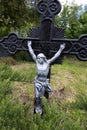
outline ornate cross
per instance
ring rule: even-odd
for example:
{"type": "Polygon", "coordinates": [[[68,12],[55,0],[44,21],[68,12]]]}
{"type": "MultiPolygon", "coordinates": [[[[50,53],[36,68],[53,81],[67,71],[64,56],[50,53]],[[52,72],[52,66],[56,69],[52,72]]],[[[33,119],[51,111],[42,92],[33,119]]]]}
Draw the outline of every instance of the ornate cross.
{"type": "MultiPolygon", "coordinates": [[[[31,29],[30,34],[31,35],[27,38],[20,38],[14,33],[10,33],[9,36],[5,37],[1,39],[0,40],[0,57],[5,57],[16,53],[17,51],[22,50],[28,50],[27,46],[27,42],[28,40],[32,40],[33,42],[33,48],[36,54],[40,53],[38,52],[43,52],[47,57],[48,58],[52,57],[54,54],[58,49],[61,43],[65,43],[66,45],[66,47],[64,51],[63,50],[63,54],[69,54],[76,55],[79,60],[87,61],[87,34],[80,36],[79,39],[66,39],[64,36],[64,29],[62,28],[58,28],[54,26],[55,15],[59,13],[61,10],[61,5],[59,1],[57,0],[40,0],[37,5],[37,11],[40,13],[41,17],[40,22],[41,20],[40,26],[36,28],[31,29]]],[[[58,58],[56,62],[61,63],[62,59],[62,55],[58,58]]]]}

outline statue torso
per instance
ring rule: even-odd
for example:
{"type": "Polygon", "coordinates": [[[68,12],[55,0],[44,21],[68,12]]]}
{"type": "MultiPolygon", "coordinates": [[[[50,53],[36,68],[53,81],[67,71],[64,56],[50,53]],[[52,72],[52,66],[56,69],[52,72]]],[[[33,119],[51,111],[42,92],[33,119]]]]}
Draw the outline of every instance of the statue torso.
{"type": "Polygon", "coordinates": [[[37,71],[37,76],[42,79],[46,79],[48,75],[49,71],[49,64],[47,62],[42,64],[37,63],[36,65],[37,71]]]}

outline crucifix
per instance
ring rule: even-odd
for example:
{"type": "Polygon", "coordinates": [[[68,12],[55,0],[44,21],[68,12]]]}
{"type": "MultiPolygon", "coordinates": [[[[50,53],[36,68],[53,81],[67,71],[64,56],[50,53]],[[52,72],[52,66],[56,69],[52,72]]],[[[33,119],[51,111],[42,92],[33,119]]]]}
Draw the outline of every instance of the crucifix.
{"type": "MultiPolygon", "coordinates": [[[[52,64],[57,63],[59,64],[62,63],[63,57],[65,54],[76,55],[76,57],[80,60],[87,61],[87,34],[83,35],[82,35],[77,39],[66,39],[64,34],[64,30],[63,28],[59,28],[54,26],[55,19],[55,15],[59,13],[61,10],[61,5],[59,1],[57,0],[40,0],[37,5],[37,10],[39,14],[40,12],[40,26],[36,28],[32,28],[30,31],[30,36],[26,38],[20,38],[14,33],[10,33],[8,36],[1,39],[0,40],[0,57],[10,56],[16,53],[17,51],[22,50],[28,51],[28,45],[27,47],[28,41],[32,41],[32,48],[36,56],[37,55],[40,53],[44,54],[45,55],[47,59],[51,59],[57,52],[59,49],[60,51],[60,46],[65,44],[65,48],[63,48],[64,50],[63,49],[61,53],[52,64]]],[[[49,98],[49,96],[48,92],[45,92],[44,94],[46,98],[49,98]]],[[[50,74],[51,68],[50,66],[49,72],[47,77],[50,79],[50,74]]],[[[36,103],[37,101],[35,100],[35,104],[36,103]]],[[[42,102],[41,103],[42,105],[42,102]]]]}
{"type": "Polygon", "coordinates": [[[60,47],[60,48],[52,58],[48,59],[46,57],[44,54],[45,53],[40,53],[36,56],[31,46],[31,41],[28,41],[28,45],[29,51],[32,57],[36,64],[37,73],[34,81],[35,98],[34,111],[34,113],[38,113],[43,114],[43,110],[42,107],[43,109],[42,97],[45,96],[46,96],[47,99],[46,93],[47,94],[52,94],[52,91],[49,83],[49,79],[48,75],[50,68],[51,63],[55,61],[57,57],[58,58],[59,57],[62,52],[62,51],[65,47],[65,44],[61,44],[60,47]]]}

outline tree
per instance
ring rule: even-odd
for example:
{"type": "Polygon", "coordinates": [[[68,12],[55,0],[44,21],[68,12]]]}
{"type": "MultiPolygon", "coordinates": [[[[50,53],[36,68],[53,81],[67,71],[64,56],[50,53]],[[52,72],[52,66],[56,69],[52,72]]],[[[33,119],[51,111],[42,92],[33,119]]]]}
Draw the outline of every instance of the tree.
{"type": "Polygon", "coordinates": [[[26,23],[32,23],[30,22],[34,23],[34,20],[36,16],[35,12],[36,12],[34,8],[30,9],[32,8],[30,6],[26,4],[26,0],[0,0],[0,36],[7,35],[9,32],[20,29],[23,27],[23,28],[27,26],[28,24],[26,23]]]}
{"type": "Polygon", "coordinates": [[[67,5],[67,2],[63,7],[63,9],[58,18],[58,15],[56,18],[56,25],[64,28],[65,30],[65,35],[69,38],[78,38],[81,33],[82,35],[81,28],[82,30],[82,25],[79,19],[80,19],[80,16],[83,15],[83,10],[82,6],[77,6],[76,4],[72,3],[69,5],[67,5]]]}
{"type": "Polygon", "coordinates": [[[79,22],[80,20],[81,26],[81,31],[83,34],[87,34],[87,9],[80,17],[79,22]]]}

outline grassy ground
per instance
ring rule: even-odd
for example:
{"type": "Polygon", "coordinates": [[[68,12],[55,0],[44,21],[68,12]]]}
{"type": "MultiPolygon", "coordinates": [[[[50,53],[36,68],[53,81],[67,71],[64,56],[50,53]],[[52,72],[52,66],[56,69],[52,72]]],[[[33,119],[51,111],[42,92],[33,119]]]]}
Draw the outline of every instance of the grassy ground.
{"type": "MultiPolygon", "coordinates": [[[[74,58],[75,59],[69,58],[70,59],[65,58],[63,63],[61,64],[63,65],[58,65],[56,64],[51,67],[51,78],[50,83],[52,87],[53,91],[53,96],[52,94],[51,98],[58,98],[66,102],[70,102],[75,101],[76,97],[77,94],[82,92],[83,93],[87,93],[87,68],[87,62],[78,61],[78,60],[74,58]]],[[[25,77],[25,79],[21,81],[14,81],[14,95],[16,91],[17,97],[23,97],[25,95],[29,96],[31,99],[34,95],[34,91],[33,82],[35,76],[36,70],[35,65],[34,63],[30,63],[26,62],[24,63],[19,63],[15,65],[11,65],[12,69],[20,73],[25,77]]]]}
{"type": "Polygon", "coordinates": [[[50,97],[49,100],[49,104],[43,97],[44,103],[44,107],[45,113],[43,119],[41,119],[40,115],[36,114],[36,115],[33,114],[34,88],[34,84],[33,84],[36,73],[35,63],[27,62],[16,62],[12,60],[11,61],[12,65],[8,65],[6,60],[5,64],[0,63],[0,130],[87,130],[87,68],[87,62],[78,61],[76,58],[67,58],[65,57],[62,65],[58,65],[56,64],[51,67],[51,76],[50,83],[52,87],[53,93],[50,97]]]}

